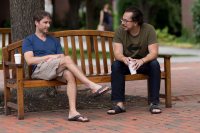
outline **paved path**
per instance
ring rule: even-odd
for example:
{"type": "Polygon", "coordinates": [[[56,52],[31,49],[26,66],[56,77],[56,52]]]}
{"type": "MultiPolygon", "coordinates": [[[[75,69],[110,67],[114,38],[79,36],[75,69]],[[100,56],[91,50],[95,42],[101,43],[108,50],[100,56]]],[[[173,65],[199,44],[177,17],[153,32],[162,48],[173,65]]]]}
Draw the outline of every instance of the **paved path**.
{"type": "Polygon", "coordinates": [[[188,62],[200,62],[200,49],[194,49],[178,48],[165,46],[161,46],[159,49],[159,53],[164,54],[169,54],[173,55],[171,61],[173,63],[188,62]]]}
{"type": "Polygon", "coordinates": [[[177,101],[173,101],[173,108],[163,108],[163,113],[158,115],[152,115],[148,112],[148,108],[145,106],[133,107],[127,108],[127,112],[122,114],[116,115],[111,116],[106,114],[106,109],[94,109],[80,110],[81,113],[85,114],[91,118],[91,122],[87,123],[70,122],[66,120],[66,111],[62,110],[42,112],[26,113],[26,119],[20,121],[16,119],[15,115],[5,116],[0,114],[0,133],[62,133],[101,133],[99,132],[106,133],[166,133],[199,133],[200,129],[200,96],[198,95],[188,99],[187,98],[177,101]]]}
{"type": "MultiPolygon", "coordinates": [[[[66,119],[67,117],[66,110],[57,110],[53,111],[41,112],[25,113],[25,120],[20,121],[16,119],[15,113],[8,116],[0,115],[0,133],[25,133],[29,132],[36,133],[46,133],[44,132],[53,133],[90,133],[94,132],[113,133],[160,133],[160,132],[165,133],[199,133],[200,131],[200,65],[200,61],[194,60],[186,62],[181,58],[179,62],[174,58],[172,64],[172,101],[173,108],[165,108],[161,98],[161,104],[163,113],[158,115],[151,115],[148,111],[148,105],[134,105],[127,107],[127,112],[122,114],[111,116],[106,114],[106,109],[88,109],[80,110],[80,112],[86,115],[90,118],[91,122],[87,123],[68,122],[66,119]]],[[[143,97],[147,97],[146,85],[146,81],[134,81],[126,83],[126,93],[130,95],[134,95],[143,97]]],[[[170,47],[164,49],[169,52],[173,52],[170,47]]],[[[162,82],[161,85],[161,92],[163,92],[164,87],[162,82]]],[[[180,48],[177,52],[177,49],[175,52],[180,54],[180,48]]],[[[195,54],[199,52],[198,50],[195,54]]],[[[163,53],[165,52],[163,49],[163,53]]]]}

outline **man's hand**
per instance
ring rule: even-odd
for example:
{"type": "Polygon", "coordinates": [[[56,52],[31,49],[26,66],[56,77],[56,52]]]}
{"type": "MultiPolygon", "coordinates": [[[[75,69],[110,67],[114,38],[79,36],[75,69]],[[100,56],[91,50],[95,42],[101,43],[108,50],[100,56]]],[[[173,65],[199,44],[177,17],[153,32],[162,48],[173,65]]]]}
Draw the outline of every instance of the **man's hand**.
{"type": "Polygon", "coordinates": [[[60,56],[56,55],[48,55],[45,59],[44,61],[46,62],[50,61],[54,59],[56,59],[60,56]]]}
{"type": "Polygon", "coordinates": [[[123,57],[122,60],[126,65],[128,65],[130,60],[130,57],[123,57]]]}
{"type": "Polygon", "coordinates": [[[144,63],[143,59],[135,59],[129,58],[131,62],[134,62],[133,68],[137,70],[138,68],[144,64],[144,63]]]}
{"type": "Polygon", "coordinates": [[[64,57],[64,54],[61,54],[49,55],[38,57],[34,57],[33,51],[29,51],[25,53],[24,52],[24,57],[28,65],[36,64],[40,64],[38,63],[45,61],[49,61],[53,59],[58,58],[64,57]]]}
{"type": "Polygon", "coordinates": [[[45,58],[45,62],[52,61],[50,60],[57,59],[65,56],[62,54],[57,54],[55,55],[48,55],[46,59],[45,58]]]}

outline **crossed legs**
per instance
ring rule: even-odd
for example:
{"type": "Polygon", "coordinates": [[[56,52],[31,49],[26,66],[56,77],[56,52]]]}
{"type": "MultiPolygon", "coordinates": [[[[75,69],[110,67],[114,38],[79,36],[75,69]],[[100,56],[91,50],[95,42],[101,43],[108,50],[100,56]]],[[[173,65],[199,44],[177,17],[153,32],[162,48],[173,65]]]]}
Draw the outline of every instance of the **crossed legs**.
{"type": "MultiPolygon", "coordinates": [[[[60,64],[58,69],[60,68],[64,68],[64,72],[63,76],[64,78],[67,82],[67,93],[69,101],[69,114],[68,118],[74,118],[72,117],[76,116],[81,114],[76,110],[76,97],[77,91],[76,86],[75,77],[77,78],[84,84],[90,88],[91,88],[92,92],[93,93],[97,92],[102,86],[91,81],[86,77],[73,61],[70,56],[66,56],[62,58],[61,59],[60,64]]],[[[82,116],[78,118],[80,122],[81,121],[86,121],[89,119],[87,118],[82,116]]],[[[109,89],[110,88],[106,87],[101,90],[100,91],[99,93],[103,92],[109,89]]]]}
{"type": "MultiPolygon", "coordinates": [[[[78,78],[81,82],[90,88],[91,88],[93,93],[97,91],[98,89],[102,87],[102,86],[95,83],[89,80],[82,72],[73,61],[70,56],[66,56],[62,58],[61,57],[60,67],[63,67],[68,69],[68,71],[70,71],[74,77],[78,78]]],[[[104,91],[103,89],[102,91],[104,91]]]]}

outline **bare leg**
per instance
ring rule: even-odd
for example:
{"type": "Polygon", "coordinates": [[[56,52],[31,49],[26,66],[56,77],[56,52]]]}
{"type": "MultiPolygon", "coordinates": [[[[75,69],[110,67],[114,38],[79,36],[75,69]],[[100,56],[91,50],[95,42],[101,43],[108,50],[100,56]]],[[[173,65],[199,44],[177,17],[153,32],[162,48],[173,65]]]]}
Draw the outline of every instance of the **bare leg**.
{"type": "MultiPolygon", "coordinates": [[[[70,56],[66,56],[62,58],[61,59],[60,65],[63,66],[64,66],[76,77],[83,83],[87,86],[92,89],[92,92],[96,92],[98,89],[102,87],[102,86],[95,83],[89,80],[82,72],[73,61],[70,56]]],[[[103,89],[102,91],[104,91],[103,89]]]]}
{"type": "MultiPolygon", "coordinates": [[[[75,79],[73,75],[70,71],[66,70],[64,72],[64,77],[67,81],[67,93],[69,101],[69,113],[68,118],[71,118],[77,115],[81,115],[79,114],[81,113],[77,112],[76,107],[76,95],[77,97],[76,93],[77,95],[76,84],[75,79]]],[[[79,119],[86,120],[87,120],[87,118],[83,117],[85,118],[81,118],[79,119]]]]}

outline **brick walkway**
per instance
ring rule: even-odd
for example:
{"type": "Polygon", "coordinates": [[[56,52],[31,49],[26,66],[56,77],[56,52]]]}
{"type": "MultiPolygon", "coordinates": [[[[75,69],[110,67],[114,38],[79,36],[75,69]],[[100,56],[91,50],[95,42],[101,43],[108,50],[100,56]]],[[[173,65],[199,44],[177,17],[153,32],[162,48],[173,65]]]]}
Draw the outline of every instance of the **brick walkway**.
{"type": "MultiPolygon", "coordinates": [[[[0,115],[0,133],[21,133],[26,132],[40,133],[38,132],[59,133],[88,133],[92,132],[113,133],[131,133],[129,132],[138,133],[170,133],[200,133],[200,89],[199,85],[200,79],[200,62],[198,63],[172,63],[172,90],[173,108],[165,108],[163,103],[162,105],[163,113],[158,115],[151,115],[148,111],[147,105],[136,106],[128,107],[127,112],[122,114],[111,116],[106,114],[107,109],[90,109],[78,110],[90,118],[91,122],[87,123],[68,122],[66,119],[67,115],[65,110],[59,110],[53,111],[41,112],[25,113],[25,119],[20,121],[16,119],[15,113],[8,116],[0,115]]],[[[126,93],[128,94],[142,96],[146,97],[147,94],[146,89],[146,81],[135,81],[133,82],[127,82],[126,93]]],[[[163,91],[163,85],[160,90],[163,91]]]]}

